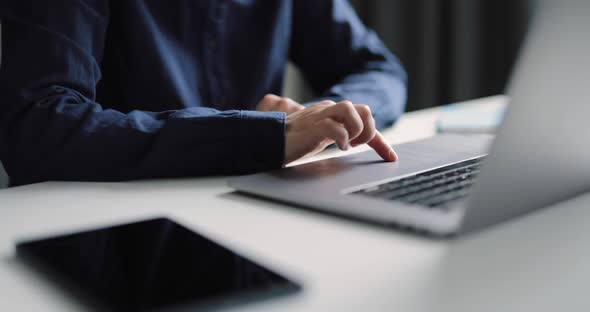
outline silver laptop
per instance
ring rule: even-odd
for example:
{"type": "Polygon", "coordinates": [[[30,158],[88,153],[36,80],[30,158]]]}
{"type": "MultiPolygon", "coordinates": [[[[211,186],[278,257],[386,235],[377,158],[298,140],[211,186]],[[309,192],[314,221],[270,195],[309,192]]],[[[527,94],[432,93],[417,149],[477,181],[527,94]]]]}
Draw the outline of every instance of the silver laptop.
{"type": "Polygon", "coordinates": [[[373,151],[325,160],[280,170],[230,179],[230,185],[240,191],[329,213],[381,224],[412,229],[436,235],[449,235],[475,230],[534,211],[590,190],[590,30],[590,0],[569,0],[563,1],[545,0],[538,3],[536,15],[512,78],[508,92],[512,100],[503,123],[494,140],[490,137],[461,135],[443,135],[394,147],[401,159],[396,163],[383,163],[373,151]]]}

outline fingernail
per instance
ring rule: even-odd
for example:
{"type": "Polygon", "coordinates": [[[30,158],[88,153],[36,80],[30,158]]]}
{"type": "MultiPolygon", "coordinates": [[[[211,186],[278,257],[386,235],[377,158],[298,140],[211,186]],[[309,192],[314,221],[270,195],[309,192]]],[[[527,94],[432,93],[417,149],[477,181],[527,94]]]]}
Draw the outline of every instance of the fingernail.
{"type": "Polygon", "coordinates": [[[397,161],[399,158],[393,149],[390,149],[389,154],[390,159],[394,160],[392,161],[397,161]]]}

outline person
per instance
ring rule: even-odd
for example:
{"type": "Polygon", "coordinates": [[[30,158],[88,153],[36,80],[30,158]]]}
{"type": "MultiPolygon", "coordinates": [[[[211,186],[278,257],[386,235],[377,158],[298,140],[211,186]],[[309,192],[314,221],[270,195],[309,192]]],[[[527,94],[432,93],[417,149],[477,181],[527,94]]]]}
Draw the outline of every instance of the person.
{"type": "Polygon", "coordinates": [[[102,181],[248,173],[278,168],[306,155],[319,152],[334,142],[341,149],[367,143],[386,161],[395,161],[397,156],[377,130],[392,124],[403,112],[406,95],[406,78],[404,69],[373,32],[364,26],[347,0],[206,0],[184,1],[152,0],[58,0],[54,1],[4,0],[0,3],[0,19],[2,23],[2,63],[0,71],[0,156],[13,186],[51,180],[102,181]],[[319,98],[304,104],[279,96],[288,59],[300,68],[319,98]]]}

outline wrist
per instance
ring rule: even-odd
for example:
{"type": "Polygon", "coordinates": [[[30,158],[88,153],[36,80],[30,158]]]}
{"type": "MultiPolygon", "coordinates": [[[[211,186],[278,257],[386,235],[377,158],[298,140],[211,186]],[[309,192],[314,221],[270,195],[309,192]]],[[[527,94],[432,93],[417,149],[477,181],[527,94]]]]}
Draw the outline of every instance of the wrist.
{"type": "Polygon", "coordinates": [[[282,167],[285,157],[286,133],[286,114],[282,112],[271,112],[241,111],[240,118],[240,124],[238,136],[238,147],[236,152],[235,170],[243,173],[247,173],[275,169],[282,167]]]}

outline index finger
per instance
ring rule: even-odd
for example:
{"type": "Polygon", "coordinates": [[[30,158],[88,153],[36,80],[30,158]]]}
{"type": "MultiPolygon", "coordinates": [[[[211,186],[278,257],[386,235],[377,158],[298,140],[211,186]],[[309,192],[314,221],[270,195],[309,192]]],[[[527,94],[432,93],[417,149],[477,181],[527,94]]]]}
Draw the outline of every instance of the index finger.
{"type": "Polygon", "coordinates": [[[377,131],[374,137],[367,144],[376,151],[378,155],[387,161],[393,162],[399,160],[397,155],[391,146],[379,132],[377,131]]]}

